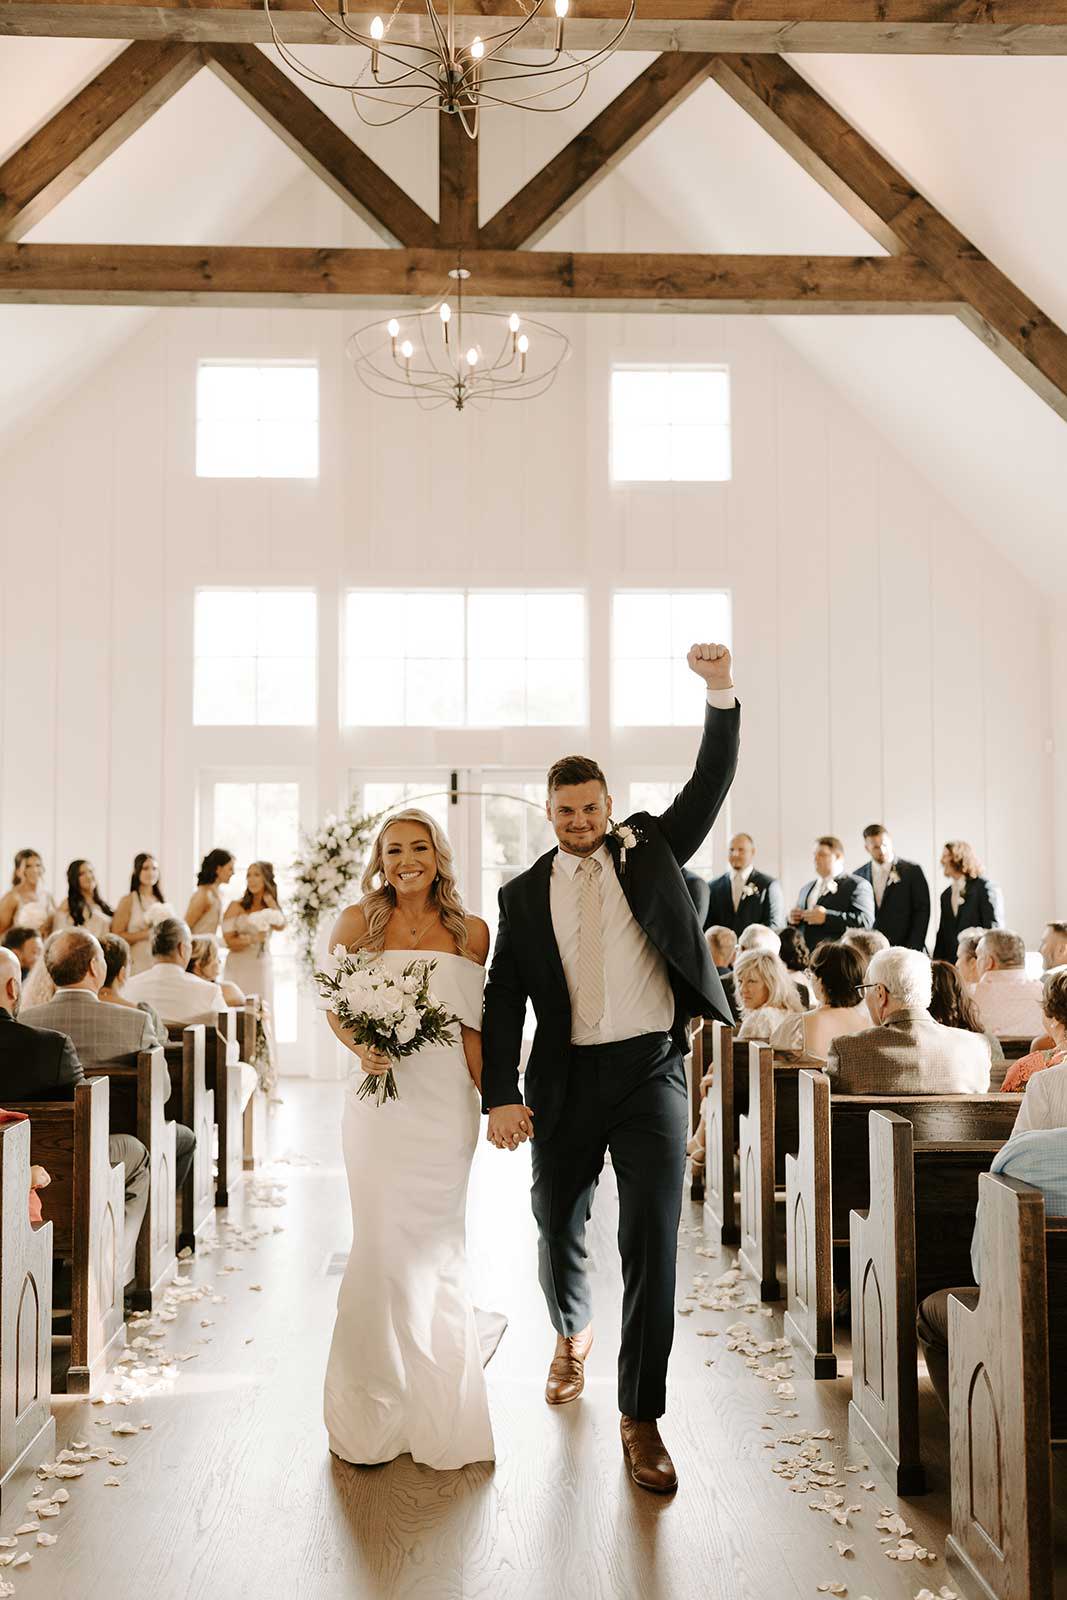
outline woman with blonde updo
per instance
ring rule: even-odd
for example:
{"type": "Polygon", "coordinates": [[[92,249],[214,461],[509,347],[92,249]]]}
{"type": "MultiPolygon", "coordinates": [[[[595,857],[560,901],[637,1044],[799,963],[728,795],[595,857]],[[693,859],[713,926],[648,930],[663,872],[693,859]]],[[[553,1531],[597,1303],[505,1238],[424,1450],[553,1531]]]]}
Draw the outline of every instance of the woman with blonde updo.
{"type": "Polygon", "coordinates": [[[390,1059],[357,1043],[331,1012],[328,1024],[363,1069],[349,1078],[341,1136],[353,1210],[353,1244],[341,1289],[325,1384],[325,1418],[333,1454],[350,1463],[375,1465],[407,1452],[420,1464],[446,1471],[495,1457],[482,1368],[504,1332],[504,1319],[475,1311],[466,1290],[465,1219],[468,1178],[480,1128],[481,1004],[490,934],[484,921],[466,913],[457,889],[452,852],[446,836],[428,814],[412,807],[392,815],[375,838],[361,883],[362,901],[343,910],[331,933],[330,950],[373,951],[396,976],[421,957],[433,963],[431,982],[435,998],[458,1019],[451,1043],[424,1048],[394,1064],[399,1097],[380,1106],[355,1094],[365,1074],[386,1071],[390,1059]]]}

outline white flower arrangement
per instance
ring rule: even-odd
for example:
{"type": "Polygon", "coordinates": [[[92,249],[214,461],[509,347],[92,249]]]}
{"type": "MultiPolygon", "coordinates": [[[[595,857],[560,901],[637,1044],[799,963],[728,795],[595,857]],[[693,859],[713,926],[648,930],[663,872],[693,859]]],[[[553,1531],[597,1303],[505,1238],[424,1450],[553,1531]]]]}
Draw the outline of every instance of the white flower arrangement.
{"type": "MultiPolygon", "coordinates": [[[[356,1041],[398,1061],[429,1044],[453,1043],[449,1029],[461,1019],[446,1012],[430,990],[430,980],[436,964],[432,959],[414,959],[398,975],[373,951],[350,952],[338,944],[315,975],[322,1009],[332,1011],[356,1041]]],[[[373,1095],[378,1105],[399,1097],[392,1067],[382,1074],[368,1074],[357,1092],[360,1099],[373,1095]]]]}
{"type": "Polygon", "coordinates": [[[316,945],[320,923],[338,909],[362,874],[368,847],[384,813],[364,814],[355,805],[339,816],[328,815],[317,831],[304,837],[301,852],[294,863],[294,878],[290,907],[297,930],[301,958],[308,974],[314,978],[316,967],[316,945]]]}
{"type": "Polygon", "coordinates": [[[285,917],[277,908],[265,908],[259,911],[247,913],[245,919],[252,931],[265,937],[273,930],[285,927],[285,917]]]}
{"type": "Polygon", "coordinates": [[[820,898],[836,894],[839,886],[836,879],[830,879],[826,888],[820,898]]]}
{"type": "Polygon", "coordinates": [[[645,841],[643,834],[628,823],[612,824],[610,834],[619,847],[619,865],[618,869],[620,874],[625,872],[627,853],[645,841]]]}
{"type": "Polygon", "coordinates": [[[891,870],[886,881],[886,886],[897,884],[898,886],[901,882],[900,876],[895,866],[891,870]]]}
{"type": "Polygon", "coordinates": [[[743,901],[751,897],[755,897],[759,895],[761,891],[759,886],[749,881],[744,887],[740,896],[740,901],[743,901]]]}

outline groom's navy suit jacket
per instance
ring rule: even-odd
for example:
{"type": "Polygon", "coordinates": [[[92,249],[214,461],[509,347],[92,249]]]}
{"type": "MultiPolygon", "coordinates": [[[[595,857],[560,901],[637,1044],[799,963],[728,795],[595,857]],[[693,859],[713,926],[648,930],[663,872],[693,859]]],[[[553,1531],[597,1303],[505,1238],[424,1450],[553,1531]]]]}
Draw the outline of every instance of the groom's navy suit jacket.
{"type": "MultiPolygon", "coordinates": [[[[893,870],[900,879],[899,883],[887,883],[880,906],[876,907],[874,927],[885,935],[891,945],[924,951],[929,927],[931,906],[929,886],[924,872],[918,864],[896,858],[893,863],[893,870]]],[[[873,887],[873,866],[868,862],[856,869],[854,876],[864,878],[873,887]]]]}
{"type": "MultiPolygon", "coordinates": [[[[732,1018],[681,868],[709,834],[736,771],[740,726],[740,707],[729,710],[706,708],[704,732],[693,776],[661,817],[639,812],[626,820],[641,838],[620,869],[618,846],[609,836],[621,887],[636,921],[665,960],[675,1002],[672,1036],[684,1055],[687,1023],[694,1016],[716,1017],[730,1025],[732,1018]]],[[[572,1025],[570,997],[551,918],[550,887],[555,848],[500,890],[497,938],[486,987],[483,1023],[483,1109],[522,1103],[517,1080],[527,999],[533,1003],[537,1024],[525,1080],[525,1102],[535,1115],[535,1137],[548,1138],[558,1120],[567,1091],[572,1025]]]]}

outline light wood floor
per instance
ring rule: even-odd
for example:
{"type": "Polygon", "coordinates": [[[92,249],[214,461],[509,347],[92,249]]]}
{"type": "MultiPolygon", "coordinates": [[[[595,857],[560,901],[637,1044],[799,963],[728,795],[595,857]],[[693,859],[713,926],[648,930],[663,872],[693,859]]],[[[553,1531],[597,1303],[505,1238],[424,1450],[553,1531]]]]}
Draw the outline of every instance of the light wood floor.
{"type": "MultiPolygon", "coordinates": [[[[216,1253],[191,1264],[192,1282],[212,1282],[227,1302],[183,1305],[164,1342],[169,1352],[199,1352],[181,1367],[174,1389],[125,1408],[57,1401],[59,1446],[78,1440],[120,1446],[128,1466],[87,1465],[61,1515],[45,1524],[59,1542],[35,1551],[31,1569],[6,1570],[21,1600],[106,1596],[108,1600],[210,1600],[230,1596],[318,1600],[481,1600],[791,1600],[816,1595],[819,1583],[844,1581],[853,1600],[906,1600],[950,1581],[944,1566],[899,1565],[885,1558],[875,1524],[878,1505],[898,1506],[884,1485],[847,1496],[865,1504],[846,1533],[770,1473],[766,1426],[833,1430],[835,1457],[853,1463],[866,1459],[847,1442],[847,1384],[795,1380],[797,1401],[778,1401],[718,1339],[697,1336],[699,1327],[727,1327],[737,1316],[698,1311],[679,1320],[665,1433],[683,1481],[678,1496],[665,1501],[635,1489],[624,1470],[618,1436],[615,1388],[619,1287],[614,1237],[616,1206],[610,1171],[600,1185],[591,1240],[597,1295],[597,1340],[582,1401],[558,1411],[544,1406],[541,1393],[552,1342],[536,1281],[533,1227],[528,1208],[528,1157],[480,1148],[471,1189],[471,1246],[478,1302],[507,1313],[511,1326],[489,1371],[498,1463],[440,1475],[404,1459],[375,1470],[347,1468],[330,1458],[321,1421],[321,1386],[339,1278],[327,1269],[350,1242],[347,1191],[339,1154],[340,1087],[287,1079],[271,1125],[272,1152],[316,1162],[274,1166],[270,1175],[289,1185],[284,1209],[231,1209],[232,1220],[269,1230],[252,1252],[216,1253]],[[96,1419],[152,1423],[134,1439],[115,1439],[96,1419]],[[795,1423],[767,1416],[774,1403],[798,1410],[795,1423]],[[835,1536],[854,1545],[854,1556],[837,1555],[835,1536]]],[[[942,1552],[948,1520],[943,1453],[929,1495],[901,1507],[917,1539],[942,1552]]],[[[685,1223],[679,1270],[679,1305],[694,1273],[731,1264],[701,1258],[700,1214],[693,1208],[685,1223]]],[[[766,1338],[781,1333],[778,1315],[752,1319],[766,1338]]],[[[944,1438],[929,1394],[923,1422],[944,1438]]],[[[24,1518],[16,1508],[0,1530],[9,1535],[24,1518]]],[[[850,1487],[877,1474],[850,1475],[850,1487]]]]}

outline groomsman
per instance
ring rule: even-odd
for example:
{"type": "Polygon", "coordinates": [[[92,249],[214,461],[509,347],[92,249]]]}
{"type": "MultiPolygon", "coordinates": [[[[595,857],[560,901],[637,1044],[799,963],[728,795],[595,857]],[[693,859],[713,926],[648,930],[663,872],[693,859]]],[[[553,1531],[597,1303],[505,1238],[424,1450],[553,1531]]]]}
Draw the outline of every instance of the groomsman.
{"type": "Polygon", "coordinates": [[[813,952],[819,943],[827,939],[838,940],[849,927],[871,928],[874,922],[875,910],[873,891],[868,880],[843,872],[844,846],[836,836],[822,836],[817,839],[814,854],[815,878],[807,882],[800,891],[796,905],[789,915],[790,925],[800,926],[809,952],[813,952]]]}
{"type": "Polygon", "coordinates": [[[874,927],[888,939],[890,945],[925,950],[931,911],[930,889],[924,872],[918,864],[896,857],[891,836],[882,824],[870,824],[863,832],[864,845],[871,860],[857,869],[855,876],[865,879],[872,887],[876,909],[874,927]]]}
{"type": "Polygon", "coordinates": [[[783,892],[777,879],[755,868],[756,847],[750,834],[738,833],[730,841],[727,853],[731,869],[710,883],[710,902],[704,922],[705,930],[713,926],[727,926],[738,936],[750,925],[758,923],[779,930],[785,926],[786,918],[783,892]]]}

